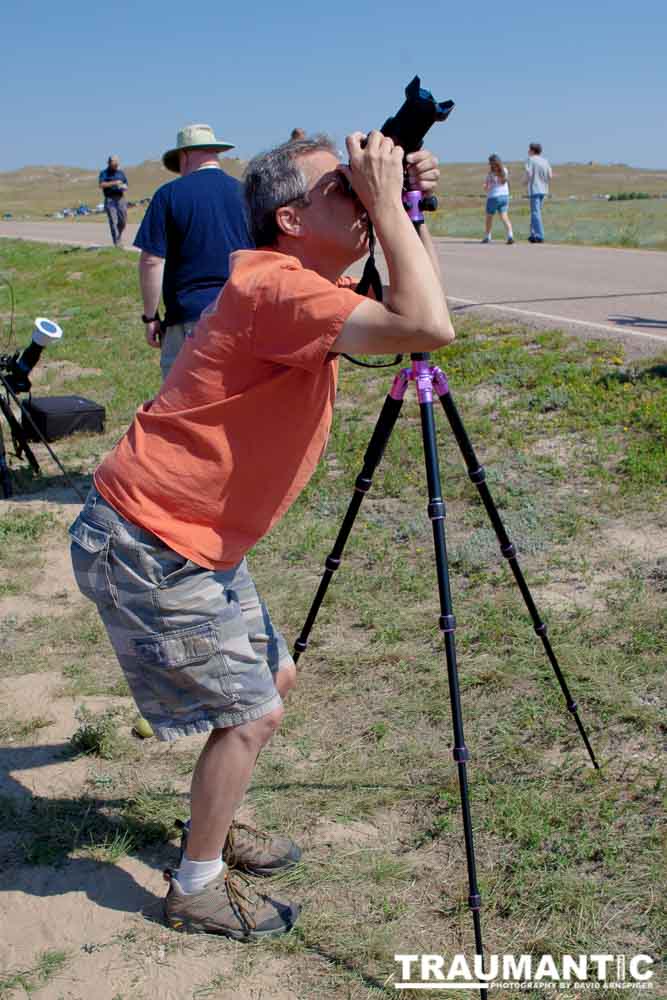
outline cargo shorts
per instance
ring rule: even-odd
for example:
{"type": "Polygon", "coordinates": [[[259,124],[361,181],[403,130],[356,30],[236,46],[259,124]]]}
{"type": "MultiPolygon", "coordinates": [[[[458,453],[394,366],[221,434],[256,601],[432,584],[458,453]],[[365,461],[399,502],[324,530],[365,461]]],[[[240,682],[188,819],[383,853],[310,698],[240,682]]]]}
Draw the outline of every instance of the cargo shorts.
{"type": "Polygon", "coordinates": [[[73,571],[80,591],[96,605],[140,713],[147,719],[160,739],[169,741],[180,736],[243,724],[260,718],[282,704],[273,680],[276,671],[292,662],[285,640],[272,624],[266,605],[260,599],[244,559],[230,570],[214,571],[200,566],[169,548],[157,536],[122,517],[93,487],[78,518],[70,528],[73,571]]]}
{"type": "Polygon", "coordinates": [[[171,369],[187,338],[192,338],[197,321],[167,326],[162,335],[160,344],[161,350],[160,364],[163,382],[165,380],[171,369]]]}

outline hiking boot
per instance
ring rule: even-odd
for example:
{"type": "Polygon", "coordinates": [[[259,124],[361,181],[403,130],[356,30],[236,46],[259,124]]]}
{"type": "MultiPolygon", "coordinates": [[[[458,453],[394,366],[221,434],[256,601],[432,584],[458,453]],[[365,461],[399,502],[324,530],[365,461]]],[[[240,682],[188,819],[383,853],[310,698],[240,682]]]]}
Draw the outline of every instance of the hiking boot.
{"type": "MultiPolygon", "coordinates": [[[[301,849],[287,836],[272,836],[241,823],[233,822],[223,848],[223,859],[230,868],[257,876],[270,876],[294,866],[301,859],[301,849]]],[[[181,838],[179,866],[186,850],[189,828],[189,824],[176,819],[175,826],[181,830],[181,838]]]]}
{"type": "Polygon", "coordinates": [[[511,236],[507,238],[506,243],[509,245],[511,245],[515,243],[513,236],[511,236]]]}
{"type": "Polygon", "coordinates": [[[278,901],[254,891],[248,879],[224,867],[221,874],[198,892],[189,894],[183,892],[176,876],[170,869],[165,870],[164,875],[170,886],[164,905],[164,914],[168,926],[175,930],[188,933],[207,933],[220,935],[240,941],[249,941],[289,932],[298,918],[300,908],[295,903],[278,901]]]}
{"type": "Polygon", "coordinates": [[[484,236],[480,242],[483,244],[487,244],[491,242],[491,237],[489,236],[484,236]]]}

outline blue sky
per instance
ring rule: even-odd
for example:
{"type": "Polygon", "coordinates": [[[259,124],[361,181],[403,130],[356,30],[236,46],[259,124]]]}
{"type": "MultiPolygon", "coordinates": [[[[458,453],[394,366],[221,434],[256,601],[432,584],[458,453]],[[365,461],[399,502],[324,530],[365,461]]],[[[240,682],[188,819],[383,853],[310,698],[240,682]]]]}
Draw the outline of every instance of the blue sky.
{"type": "Polygon", "coordinates": [[[419,17],[406,15],[407,4],[389,0],[380,6],[334,0],[318,5],[311,2],[235,4],[199,0],[195,3],[118,0],[107,6],[68,0],[59,5],[41,0],[3,0],[0,9],[2,121],[0,171],[28,165],[57,163],[99,168],[110,151],[117,151],[126,166],[156,157],[173,144],[178,127],[189,122],[209,122],[221,138],[235,143],[242,159],[285,138],[293,126],[330,133],[341,144],[347,131],[377,127],[402,104],[404,87],[416,73],[438,100],[453,98],[458,106],[447,123],[433,127],[426,144],[445,161],[482,160],[493,150],[508,160],[523,158],[529,140],[541,141],[552,162],[579,161],[622,162],[667,169],[667,131],[665,124],[667,4],[653,0],[597,4],[564,0],[559,4],[447,3],[422,0],[419,17]]]}

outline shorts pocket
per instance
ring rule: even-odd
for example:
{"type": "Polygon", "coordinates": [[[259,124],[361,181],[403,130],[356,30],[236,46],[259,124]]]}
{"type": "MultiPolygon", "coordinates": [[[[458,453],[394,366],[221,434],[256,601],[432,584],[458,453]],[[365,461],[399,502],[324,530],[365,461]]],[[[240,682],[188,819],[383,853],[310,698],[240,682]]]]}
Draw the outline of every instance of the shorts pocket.
{"type": "Polygon", "coordinates": [[[117,591],[110,576],[108,562],[111,534],[109,530],[89,523],[80,516],[69,528],[68,532],[72,540],[71,547],[71,554],[73,570],[77,584],[84,595],[96,603],[103,604],[111,602],[117,606],[117,591]]]}
{"type": "Polygon", "coordinates": [[[146,665],[168,669],[176,669],[183,666],[192,665],[206,662],[218,652],[217,636],[213,625],[205,624],[169,633],[155,634],[132,640],[138,658],[146,665]]]}
{"type": "Polygon", "coordinates": [[[225,701],[231,700],[232,694],[229,666],[226,657],[220,649],[217,632],[213,624],[205,623],[196,626],[171,632],[150,634],[133,638],[131,642],[143,683],[152,691],[160,706],[160,712],[176,717],[183,712],[186,704],[189,712],[197,712],[210,706],[219,704],[221,695],[225,701]]]}

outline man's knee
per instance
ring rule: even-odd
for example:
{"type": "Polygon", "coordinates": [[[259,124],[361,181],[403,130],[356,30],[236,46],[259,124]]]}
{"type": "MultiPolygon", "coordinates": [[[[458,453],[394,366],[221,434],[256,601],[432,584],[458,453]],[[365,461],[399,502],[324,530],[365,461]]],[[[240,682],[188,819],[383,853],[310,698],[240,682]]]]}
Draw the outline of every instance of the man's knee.
{"type": "MultiPolygon", "coordinates": [[[[284,716],[284,707],[281,704],[260,718],[240,725],[233,729],[234,735],[251,749],[257,752],[269,741],[279,727],[284,716]]],[[[217,732],[225,733],[225,729],[217,732]]]]}

